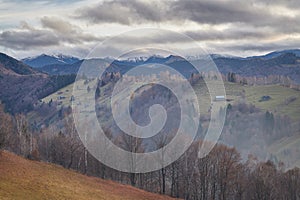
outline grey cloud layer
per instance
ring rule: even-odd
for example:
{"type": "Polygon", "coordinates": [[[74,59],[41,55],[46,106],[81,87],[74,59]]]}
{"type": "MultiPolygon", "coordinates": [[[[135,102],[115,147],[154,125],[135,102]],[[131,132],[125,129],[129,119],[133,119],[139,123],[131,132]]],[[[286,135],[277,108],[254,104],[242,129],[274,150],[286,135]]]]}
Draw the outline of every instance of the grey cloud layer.
{"type": "Polygon", "coordinates": [[[9,48],[17,50],[22,50],[29,49],[33,47],[53,46],[59,44],[59,37],[51,31],[47,30],[36,29],[30,26],[26,23],[24,22],[23,21],[19,30],[11,30],[3,31],[0,35],[0,45],[2,45],[8,48],[9,48]]]}
{"type": "Polygon", "coordinates": [[[58,42],[59,38],[57,36],[48,31],[38,30],[34,30],[36,31],[7,31],[0,33],[0,44],[6,47],[18,50],[22,50],[27,49],[34,47],[38,47],[49,46],[57,45],[60,43],[58,42]]]}
{"type": "Polygon", "coordinates": [[[79,45],[88,42],[93,42],[98,41],[102,39],[89,34],[84,33],[80,28],[58,18],[45,17],[41,19],[41,23],[44,29],[39,29],[32,27],[25,22],[21,22],[21,26],[19,29],[7,30],[0,33],[0,45],[17,50],[25,50],[37,47],[48,47],[67,44],[74,44],[79,45]]]}
{"type": "MultiPolygon", "coordinates": [[[[220,30],[211,28],[207,30],[196,30],[198,29],[183,32],[197,41],[218,42],[219,44],[209,43],[218,48],[222,49],[222,45],[227,49],[248,50],[257,48],[258,51],[273,50],[277,47],[288,47],[289,42],[281,39],[274,41],[266,41],[272,38],[286,38],[288,41],[290,36],[296,35],[300,36],[300,5],[298,0],[251,0],[247,1],[233,0],[192,0],[162,1],[163,2],[153,1],[150,6],[147,1],[133,0],[128,2],[120,0],[114,0],[110,1],[105,1],[96,5],[79,9],[76,17],[88,21],[93,24],[112,23],[117,23],[126,25],[150,23],[159,23],[163,29],[163,23],[170,23],[179,27],[184,25],[187,21],[194,22],[201,25],[224,25],[230,27],[223,30],[220,30]],[[231,40],[241,41],[247,48],[240,45],[232,45],[231,40]],[[265,48],[258,45],[253,45],[253,43],[267,44],[265,48]],[[278,41],[278,45],[273,43],[278,41]]],[[[147,40],[155,42],[160,41],[168,42],[177,40],[174,38],[168,38],[168,36],[161,36],[164,40],[145,38],[147,40]]]]}
{"type": "Polygon", "coordinates": [[[58,18],[45,17],[41,19],[41,22],[44,28],[46,28],[50,29],[58,35],[59,35],[62,42],[65,41],[66,43],[66,41],[73,44],[80,44],[86,42],[98,41],[103,38],[99,38],[90,34],[84,33],[82,29],[79,27],[58,18]]]}
{"type": "Polygon", "coordinates": [[[232,40],[259,39],[263,39],[268,38],[275,35],[271,31],[267,29],[260,30],[248,29],[229,28],[221,31],[219,30],[209,30],[211,31],[200,30],[186,31],[183,33],[197,41],[221,41],[232,40]]]}
{"type": "Polygon", "coordinates": [[[68,4],[76,2],[82,1],[84,0],[26,0],[26,2],[23,0],[0,0],[5,3],[5,2],[14,3],[36,3],[48,5],[51,4],[61,5],[62,4],[68,4]]]}
{"type": "Polygon", "coordinates": [[[293,5],[298,5],[296,0],[288,1],[281,1],[277,0],[272,2],[268,0],[262,1],[257,0],[253,1],[226,0],[222,1],[212,0],[193,1],[189,0],[167,1],[162,1],[161,3],[154,1],[150,4],[144,1],[134,0],[130,1],[116,0],[111,1],[105,1],[99,4],[79,9],[78,12],[77,17],[85,19],[93,23],[104,23],[111,22],[123,24],[138,24],[146,22],[163,22],[170,21],[173,23],[179,23],[183,21],[188,20],[203,24],[243,23],[250,24],[256,26],[266,26],[282,24],[283,21],[293,23],[298,22],[297,18],[293,18],[276,14],[271,10],[275,6],[283,6],[290,9],[293,5]]]}
{"type": "MultiPolygon", "coordinates": [[[[64,47],[69,46],[82,47],[88,43],[93,45],[107,37],[96,36],[86,32],[78,26],[74,25],[75,23],[90,22],[94,27],[101,29],[102,24],[109,23],[115,23],[115,27],[119,24],[138,27],[142,27],[146,23],[157,24],[162,28],[167,24],[176,27],[177,30],[183,27],[182,32],[199,42],[204,42],[212,49],[228,51],[248,51],[252,50],[263,51],[271,51],[277,48],[293,48],[299,44],[300,34],[300,7],[299,0],[251,0],[247,1],[233,0],[174,0],[160,1],[132,0],[128,1],[122,0],[111,0],[80,8],[69,13],[74,16],[72,23],[63,20],[59,18],[49,17],[40,18],[41,28],[34,28],[25,23],[18,29],[6,29],[0,33],[0,45],[17,50],[25,50],[36,47],[64,47]],[[186,26],[186,22],[194,22],[196,27],[186,26]],[[201,28],[203,24],[209,28],[201,28]]],[[[118,42],[121,45],[131,45],[135,43],[151,44],[152,43],[181,43],[180,39],[166,34],[152,36],[146,35],[125,38],[118,42]]],[[[105,34],[110,34],[108,29],[105,34]]],[[[15,2],[20,2],[17,0],[12,0],[15,2]]],[[[47,0],[42,2],[51,2],[47,0]]]]}

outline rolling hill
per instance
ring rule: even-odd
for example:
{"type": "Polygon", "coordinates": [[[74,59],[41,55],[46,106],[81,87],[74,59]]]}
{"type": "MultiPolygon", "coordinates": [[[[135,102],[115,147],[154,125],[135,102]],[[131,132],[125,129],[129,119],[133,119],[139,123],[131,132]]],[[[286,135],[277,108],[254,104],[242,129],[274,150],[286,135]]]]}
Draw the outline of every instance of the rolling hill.
{"type": "Polygon", "coordinates": [[[173,199],[169,197],[151,193],[126,185],[119,184],[114,182],[97,178],[85,176],[74,171],[68,170],[56,165],[35,161],[27,160],[9,152],[4,151],[0,153],[0,199],[6,200],[13,199],[13,200],[24,199],[38,200],[43,199],[66,199],[91,200],[95,199],[110,200],[116,200],[120,199],[125,200],[156,200],[173,199]]]}
{"type": "MultiPolygon", "coordinates": [[[[243,103],[254,105],[258,109],[257,113],[251,111],[250,113],[235,112],[235,114],[228,115],[228,120],[225,126],[225,130],[222,134],[223,138],[220,138],[220,141],[230,146],[235,146],[241,152],[245,159],[250,152],[263,159],[271,155],[278,160],[286,161],[287,166],[299,166],[299,156],[295,154],[286,152],[295,152],[300,142],[300,137],[298,128],[300,117],[300,92],[296,90],[279,85],[258,85],[254,86],[246,85],[224,81],[227,98],[232,106],[243,105],[243,103]],[[278,138],[273,138],[266,136],[267,134],[260,129],[261,121],[267,110],[276,116],[287,117],[292,120],[285,126],[290,127],[288,132],[282,131],[278,138]],[[253,144],[258,144],[265,148],[256,152],[257,147],[253,148],[253,144]],[[234,124],[238,120],[231,118],[233,115],[238,116],[241,120],[234,124]],[[239,122],[244,128],[239,127],[239,122]],[[265,97],[269,98],[265,100],[261,100],[265,97]],[[267,142],[263,144],[259,143],[267,142]]],[[[200,110],[202,117],[201,125],[204,130],[208,125],[205,120],[209,113],[209,107],[211,103],[208,97],[208,92],[204,82],[200,81],[194,85],[194,89],[197,95],[201,98],[200,104],[200,110]]],[[[42,99],[42,101],[46,104],[53,100],[58,102],[59,107],[67,107],[71,105],[72,101],[73,84],[71,84],[42,99]]],[[[101,122],[106,122],[110,123],[112,118],[106,108],[108,100],[107,92],[112,85],[108,84],[100,88],[101,95],[97,102],[100,109],[99,114],[101,122]]],[[[149,106],[146,101],[148,96],[145,94],[152,94],[152,91],[145,92],[144,98],[140,98],[140,100],[134,101],[132,105],[137,105],[141,113],[136,115],[140,117],[136,121],[140,120],[140,124],[148,119],[143,114],[149,106]]],[[[78,84],[81,92],[89,86],[83,83],[78,84]]],[[[91,110],[94,108],[87,103],[86,108],[91,110]]],[[[156,96],[163,96],[158,90],[156,96]]],[[[171,110],[173,103],[167,107],[171,110]]],[[[151,147],[151,143],[147,143],[147,147],[151,147]]],[[[278,123],[282,119],[276,118],[278,123]]]]}

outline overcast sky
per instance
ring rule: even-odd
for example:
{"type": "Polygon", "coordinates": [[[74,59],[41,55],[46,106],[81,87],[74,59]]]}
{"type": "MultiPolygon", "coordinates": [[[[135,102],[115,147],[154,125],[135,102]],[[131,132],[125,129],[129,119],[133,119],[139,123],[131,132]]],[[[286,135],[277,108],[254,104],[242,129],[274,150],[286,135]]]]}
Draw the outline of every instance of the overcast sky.
{"type": "MultiPolygon", "coordinates": [[[[244,56],[258,55],[276,50],[300,48],[300,5],[299,0],[249,0],[245,1],[237,0],[205,0],[191,1],[187,0],[169,1],[159,1],[133,0],[125,1],[121,0],[101,1],[89,0],[85,1],[57,0],[0,0],[0,51],[18,58],[37,55],[42,53],[53,54],[61,53],[75,56],[84,57],[98,44],[104,40],[124,32],[141,28],[160,28],[178,32],[193,38],[206,52],[244,56]]],[[[149,43],[153,42],[168,43],[173,42],[176,47],[190,46],[187,44],[183,45],[173,34],[150,35],[141,36],[136,40],[132,37],[119,45],[129,45],[133,42],[145,39],[149,43]]]]}

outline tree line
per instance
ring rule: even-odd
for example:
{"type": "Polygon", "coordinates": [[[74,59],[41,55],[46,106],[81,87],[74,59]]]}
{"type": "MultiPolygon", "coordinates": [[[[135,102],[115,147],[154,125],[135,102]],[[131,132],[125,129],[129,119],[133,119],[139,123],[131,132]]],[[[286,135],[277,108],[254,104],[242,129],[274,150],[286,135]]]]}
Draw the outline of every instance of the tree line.
{"type": "MultiPolygon", "coordinates": [[[[267,85],[278,84],[285,87],[297,90],[300,90],[300,84],[296,82],[289,77],[285,75],[278,75],[274,74],[265,76],[244,76],[233,72],[229,72],[226,74],[221,74],[223,81],[226,81],[243,85],[251,85],[249,86],[258,85],[267,85]]],[[[192,73],[189,79],[192,85],[193,84],[197,83],[198,81],[203,79],[205,78],[209,80],[210,79],[214,80],[217,79],[217,72],[204,72],[200,73],[192,73]]]]}

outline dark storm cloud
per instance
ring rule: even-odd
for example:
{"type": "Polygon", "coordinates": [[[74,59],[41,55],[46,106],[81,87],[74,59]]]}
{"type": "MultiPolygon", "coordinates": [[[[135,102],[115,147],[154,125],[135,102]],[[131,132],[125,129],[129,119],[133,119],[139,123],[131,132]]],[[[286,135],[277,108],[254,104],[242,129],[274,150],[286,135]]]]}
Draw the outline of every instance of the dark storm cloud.
{"type": "Polygon", "coordinates": [[[90,34],[84,33],[82,29],[81,28],[61,19],[53,17],[43,17],[41,20],[42,26],[47,29],[49,29],[56,33],[59,37],[61,41],[66,41],[73,44],[80,44],[86,42],[98,41],[103,39],[104,38],[99,38],[90,34]]]}
{"type": "Polygon", "coordinates": [[[83,1],[84,0],[25,0],[27,1],[21,0],[2,0],[2,2],[14,3],[18,4],[19,3],[31,3],[48,4],[58,5],[61,4],[71,4],[71,3],[83,1]]]}
{"type": "Polygon", "coordinates": [[[80,18],[84,18],[93,23],[113,23],[126,24],[126,25],[139,23],[150,22],[160,22],[165,21],[164,16],[161,12],[162,7],[160,7],[163,3],[154,2],[150,3],[152,4],[143,2],[136,0],[128,1],[117,0],[113,1],[105,1],[99,4],[79,9],[77,11],[76,17],[80,18]]]}
{"type": "Polygon", "coordinates": [[[252,5],[246,2],[242,1],[207,1],[209,0],[201,1],[186,1],[180,0],[182,1],[176,1],[170,4],[171,9],[173,14],[177,14],[175,16],[181,19],[189,20],[200,23],[215,24],[229,23],[240,22],[248,22],[257,21],[263,17],[268,15],[260,9],[253,9],[252,5]]]}
{"type": "Polygon", "coordinates": [[[0,35],[0,45],[13,49],[17,50],[21,50],[30,49],[36,47],[51,46],[58,45],[59,43],[59,39],[57,35],[52,32],[47,30],[26,29],[22,29],[17,31],[15,30],[11,30],[3,31],[0,35]]]}
{"type": "Polygon", "coordinates": [[[271,6],[275,4],[275,5],[282,6],[293,9],[299,9],[300,7],[299,0],[266,0],[262,1],[257,1],[259,2],[266,6],[271,6]]]}
{"type": "Polygon", "coordinates": [[[186,42],[187,40],[180,35],[172,33],[173,32],[154,33],[148,32],[146,28],[145,30],[145,34],[143,35],[128,35],[125,37],[118,37],[114,39],[114,42],[120,44],[129,44],[127,45],[142,44],[148,45],[151,44],[162,44],[180,42],[186,42]]]}
{"type": "Polygon", "coordinates": [[[81,17],[91,21],[100,23],[113,22],[124,24],[133,24],[147,22],[162,22],[171,20],[172,21],[180,21],[189,20],[200,23],[215,24],[238,22],[257,22],[263,18],[269,17],[269,13],[265,9],[259,8],[255,8],[252,3],[231,0],[229,1],[206,0],[202,1],[181,0],[177,1],[164,1],[161,3],[154,3],[150,4],[143,1],[136,0],[132,1],[112,0],[114,1],[105,1],[97,5],[87,7],[79,10],[79,17],[81,17]]]}
{"type": "Polygon", "coordinates": [[[240,1],[236,0],[218,1],[214,0],[210,1],[207,0],[203,1],[187,1],[179,0],[181,1],[176,1],[170,5],[173,15],[181,19],[185,19],[190,20],[196,22],[200,24],[223,24],[230,23],[243,24],[248,25],[253,27],[266,27],[264,26],[272,27],[279,32],[282,28],[282,26],[286,28],[295,28],[295,25],[300,25],[300,23],[297,17],[291,17],[279,12],[277,14],[274,10],[275,7],[282,6],[287,9],[282,2],[269,3],[267,4],[262,1],[240,1]]]}
{"type": "Polygon", "coordinates": [[[129,44],[144,44],[146,45],[153,44],[180,43],[185,43],[193,40],[197,41],[221,41],[225,42],[231,40],[245,40],[249,39],[253,40],[257,40],[274,36],[274,34],[268,30],[264,29],[265,30],[255,31],[251,29],[246,29],[242,30],[234,28],[230,28],[222,31],[216,30],[208,30],[210,31],[202,30],[197,30],[185,31],[180,34],[178,33],[173,33],[172,31],[156,32],[152,34],[145,29],[145,34],[133,35],[115,39],[114,42],[124,45],[129,44]],[[192,40],[187,38],[186,36],[190,37],[192,40]]]}
{"type": "Polygon", "coordinates": [[[0,44],[3,46],[13,49],[20,50],[29,49],[33,47],[37,47],[50,46],[57,45],[59,44],[57,36],[54,35],[47,31],[17,31],[19,32],[13,31],[5,31],[1,33],[0,34],[0,44]]]}
{"type": "Polygon", "coordinates": [[[288,49],[298,49],[300,45],[300,39],[295,39],[291,40],[282,40],[275,42],[259,42],[247,41],[239,43],[226,43],[220,44],[212,43],[208,44],[212,51],[229,52],[239,53],[244,54],[250,55],[253,53],[246,53],[249,52],[255,52],[259,54],[261,54],[274,51],[288,49]]]}
{"type": "Polygon", "coordinates": [[[82,44],[88,42],[98,41],[102,38],[98,38],[90,34],[83,33],[83,32],[80,28],[58,18],[45,17],[41,19],[41,23],[44,29],[39,29],[32,27],[25,22],[22,22],[20,27],[17,29],[7,30],[0,33],[0,45],[13,49],[18,50],[23,50],[30,49],[36,47],[47,47],[60,45],[67,44],[82,44]]]}
{"type": "MultiPolygon", "coordinates": [[[[8,48],[25,50],[36,47],[67,48],[76,47],[83,47],[87,44],[90,47],[107,38],[98,36],[85,32],[97,28],[103,31],[105,35],[109,35],[111,30],[103,30],[101,25],[114,23],[114,28],[119,26],[122,32],[124,27],[119,25],[127,25],[135,28],[139,28],[145,25],[157,25],[161,28],[167,27],[185,34],[195,40],[200,42],[209,48],[219,51],[230,52],[256,51],[261,52],[285,48],[297,48],[300,31],[300,5],[297,0],[250,0],[246,1],[234,0],[175,0],[159,1],[133,0],[129,1],[119,0],[108,0],[94,5],[88,4],[73,11],[64,19],[72,19],[71,23],[55,17],[44,17],[40,19],[40,26],[33,28],[24,23],[21,28],[5,27],[2,32],[0,30],[0,45],[8,48]],[[82,23],[88,22],[87,30],[81,28],[82,23]]],[[[167,33],[151,35],[145,33],[144,35],[127,36],[126,38],[120,38],[115,46],[119,48],[129,46],[134,46],[134,44],[160,44],[173,43],[182,47],[186,41],[176,35],[167,33]]],[[[52,7],[62,8],[57,4],[68,3],[72,1],[47,1],[49,0],[37,1],[29,0],[30,3],[36,2],[39,5],[45,6],[47,3],[52,7]]],[[[13,4],[22,3],[18,0],[12,0],[13,4]]]]}
{"type": "Polygon", "coordinates": [[[141,24],[146,22],[155,23],[172,22],[172,24],[181,24],[185,21],[192,21],[201,24],[209,24],[213,25],[226,24],[244,24],[254,27],[273,27],[275,32],[295,32],[300,31],[300,20],[296,17],[285,16],[284,13],[276,13],[273,9],[274,6],[280,6],[287,9],[292,7],[295,3],[296,6],[296,1],[281,1],[277,0],[273,2],[267,0],[263,1],[249,1],[227,0],[223,1],[211,0],[193,1],[189,0],[167,1],[163,1],[159,3],[155,1],[150,4],[146,2],[137,0],[131,1],[114,0],[112,1],[105,1],[99,4],[79,9],[76,16],[83,19],[87,20],[92,23],[116,23],[129,25],[132,24],[141,24]]]}

